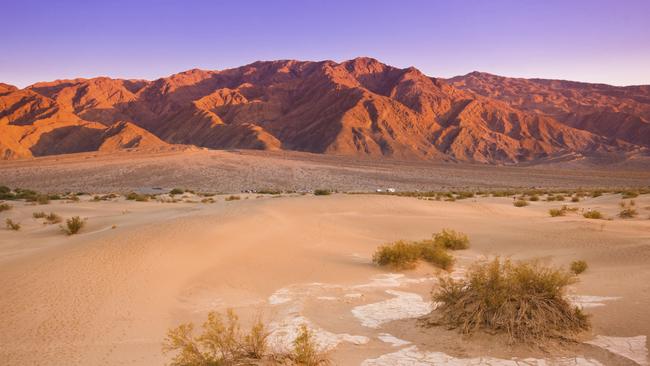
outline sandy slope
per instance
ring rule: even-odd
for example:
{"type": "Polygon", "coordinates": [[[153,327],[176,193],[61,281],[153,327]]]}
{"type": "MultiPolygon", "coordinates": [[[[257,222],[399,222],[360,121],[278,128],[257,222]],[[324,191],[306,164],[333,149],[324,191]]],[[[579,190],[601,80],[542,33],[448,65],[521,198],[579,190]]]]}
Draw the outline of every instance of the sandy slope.
{"type": "MultiPolygon", "coordinates": [[[[630,337],[650,334],[650,267],[650,219],[650,196],[636,199],[642,217],[633,220],[593,221],[574,215],[551,219],[546,212],[560,203],[537,202],[526,208],[514,208],[509,198],[483,198],[452,202],[440,202],[374,195],[336,195],[328,197],[296,196],[224,202],[221,196],[216,204],[113,202],[54,203],[46,206],[31,206],[20,203],[11,211],[0,213],[0,220],[10,217],[24,223],[21,232],[0,231],[0,363],[13,365],[163,365],[160,343],[168,328],[186,321],[201,322],[208,311],[234,307],[247,319],[258,311],[284,333],[291,333],[291,322],[306,320],[321,331],[323,344],[339,344],[331,353],[339,364],[356,364],[414,346],[420,351],[439,351],[454,357],[549,357],[527,350],[506,348],[482,339],[467,343],[452,332],[419,329],[411,319],[388,321],[401,316],[385,309],[390,304],[416,312],[425,305],[437,271],[424,265],[400,278],[371,265],[369,259],[376,246],[389,240],[424,238],[446,226],[469,233],[473,248],[459,253],[458,271],[481,255],[503,255],[517,258],[534,258],[561,265],[582,257],[591,265],[574,290],[577,295],[621,297],[602,302],[606,305],[587,309],[593,315],[594,335],[630,337]],[[65,237],[56,226],[46,226],[31,218],[32,211],[54,211],[65,217],[80,215],[88,218],[88,225],[79,236],[65,237]],[[384,333],[413,343],[396,347],[377,338],[384,333]],[[374,304],[370,315],[366,305],[374,304]]],[[[593,346],[579,346],[567,351],[607,365],[635,363],[593,346]]],[[[617,212],[618,196],[607,195],[572,205],[599,209],[612,216],[617,212]]],[[[552,357],[566,357],[566,351],[552,357]]]]}

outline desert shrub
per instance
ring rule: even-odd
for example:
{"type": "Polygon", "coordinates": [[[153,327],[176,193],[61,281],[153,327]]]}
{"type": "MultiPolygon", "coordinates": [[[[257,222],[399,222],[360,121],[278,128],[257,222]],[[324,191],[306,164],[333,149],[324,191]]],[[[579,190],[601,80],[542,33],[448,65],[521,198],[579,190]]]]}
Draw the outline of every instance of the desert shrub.
{"type": "Polygon", "coordinates": [[[456,250],[467,249],[469,246],[469,240],[466,234],[461,233],[451,229],[443,229],[440,233],[436,233],[433,237],[435,244],[443,247],[447,249],[456,250]]]}
{"type": "Polygon", "coordinates": [[[257,190],[256,193],[261,194],[278,195],[283,193],[282,190],[272,189],[266,188],[262,188],[264,189],[257,190]]]}
{"type": "Polygon", "coordinates": [[[232,195],[227,197],[226,196],[225,201],[230,201],[239,200],[241,199],[240,196],[232,195]]]}
{"type": "Polygon", "coordinates": [[[469,241],[465,235],[456,232],[452,230],[443,230],[441,233],[435,234],[433,239],[417,241],[405,241],[401,240],[393,243],[380,246],[373,255],[373,262],[378,265],[383,266],[387,266],[397,270],[410,269],[415,268],[419,260],[423,260],[433,265],[446,270],[450,269],[453,263],[453,258],[447,251],[447,249],[466,249],[469,245],[469,241]]]}
{"type": "Polygon", "coordinates": [[[36,201],[36,197],[38,196],[38,193],[32,190],[26,189],[25,189],[18,188],[14,189],[14,198],[17,199],[24,199],[28,201],[36,201]]]}
{"type": "Polygon", "coordinates": [[[185,190],[183,189],[178,188],[174,188],[168,193],[171,195],[177,195],[185,193],[185,190]]]}
{"type": "Polygon", "coordinates": [[[555,201],[556,199],[556,197],[554,195],[550,194],[548,195],[547,196],[546,201],[549,202],[555,201]]]}
{"type": "Polygon", "coordinates": [[[439,288],[432,293],[433,301],[440,304],[437,309],[438,319],[432,319],[432,323],[459,329],[463,334],[472,334],[480,329],[492,333],[502,333],[507,335],[512,343],[538,343],[553,339],[569,339],[590,327],[588,317],[578,308],[570,304],[564,297],[566,287],[576,282],[576,277],[567,271],[542,266],[535,262],[527,262],[513,263],[507,260],[502,262],[498,257],[495,261],[478,263],[471,267],[463,279],[442,278],[439,288]]]}
{"type": "Polygon", "coordinates": [[[638,214],[638,212],[633,208],[625,208],[621,210],[618,215],[621,218],[633,218],[637,216],[638,214]]]}
{"type": "Polygon", "coordinates": [[[314,195],[320,196],[323,195],[330,195],[332,192],[330,190],[326,189],[317,189],[315,190],[314,191],[314,195]]]}
{"type": "Polygon", "coordinates": [[[577,196],[573,196],[571,199],[571,202],[579,202],[580,200],[581,199],[577,196]]]}
{"type": "Polygon", "coordinates": [[[62,218],[58,215],[55,213],[51,212],[51,213],[45,216],[44,217],[48,224],[53,224],[60,223],[62,220],[62,218]]]}
{"type": "Polygon", "coordinates": [[[5,203],[0,203],[0,212],[7,211],[13,208],[13,206],[9,204],[5,203]]]}
{"type": "Polygon", "coordinates": [[[600,212],[596,210],[590,210],[592,211],[587,211],[583,213],[583,217],[590,219],[602,219],[604,218],[601,212],[600,212]]]}
{"type": "Polygon", "coordinates": [[[76,216],[66,220],[66,222],[65,226],[61,226],[64,232],[68,235],[73,235],[78,233],[85,225],[85,221],[80,218],[79,216],[76,216]]]}
{"type": "Polygon", "coordinates": [[[194,325],[190,322],[169,330],[163,344],[163,350],[164,354],[175,353],[171,363],[172,366],[250,365],[272,356],[267,353],[267,341],[268,333],[264,324],[259,320],[253,324],[248,335],[242,332],[238,317],[230,308],[225,315],[214,312],[210,312],[202,327],[202,334],[194,335],[194,325]]]}
{"type": "Polygon", "coordinates": [[[584,272],[588,267],[588,265],[586,261],[582,260],[571,261],[570,267],[571,271],[575,274],[580,274],[584,272]]]}
{"type": "Polygon", "coordinates": [[[211,197],[207,197],[209,198],[203,198],[201,201],[201,203],[215,203],[215,200],[211,197]]]}
{"type": "Polygon", "coordinates": [[[27,202],[34,202],[40,205],[50,204],[50,198],[48,195],[42,194],[37,194],[32,196],[28,196],[26,199],[27,202]]]}
{"type": "Polygon", "coordinates": [[[552,217],[565,216],[566,211],[562,209],[550,209],[549,211],[549,215],[552,217]]]}
{"type": "Polygon", "coordinates": [[[33,212],[32,217],[36,219],[39,219],[44,218],[48,215],[44,212],[43,211],[39,212],[33,212]]]}
{"type": "Polygon", "coordinates": [[[535,202],[535,201],[539,201],[539,196],[537,195],[531,195],[529,198],[529,200],[535,202]]]}
{"type": "Polygon", "coordinates": [[[591,197],[595,198],[598,197],[602,196],[603,192],[599,190],[596,190],[592,192],[591,197]]]}
{"type": "Polygon", "coordinates": [[[380,246],[373,255],[373,262],[381,266],[388,266],[397,269],[407,269],[414,268],[420,258],[421,250],[422,249],[410,242],[402,241],[401,240],[390,244],[380,246]]]}
{"type": "Polygon", "coordinates": [[[127,200],[133,200],[139,202],[144,202],[149,201],[150,196],[143,194],[139,194],[134,192],[130,192],[126,197],[127,200]]]}
{"type": "Polygon", "coordinates": [[[6,227],[7,229],[17,231],[21,229],[21,224],[17,222],[15,222],[11,219],[7,218],[5,221],[6,227]]]}
{"type": "Polygon", "coordinates": [[[459,192],[455,192],[455,198],[459,200],[463,199],[472,198],[475,196],[474,192],[465,191],[461,191],[459,192]]]}
{"type": "Polygon", "coordinates": [[[449,254],[444,246],[439,244],[434,240],[426,240],[414,243],[419,251],[419,258],[423,259],[433,265],[443,269],[447,270],[451,269],[454,261],[453,256],[449,254]]]}
{"type": "Polygon", "coordinates": [[[621,193],[622,197],[622,199],[629,199],[638,197],[638,192],[632,191],[625,191],[621,193]]]}
{"type": "Polygon", "coordinates": [[[513,204],[516,207],[521,207],[528,206],[528,202],[524,200],[520,199],[517,200],[513,202],[513,204]]]}
{"type": "Polygon", "coordinates": [[[555,197],[555,201],[563,201],[565,200],[565,196],[563,195],[556,195],[555,197]]]}
{"type": "Polygon", "coordinates": [[[293,353],[290,358],[296,365],[313,366],[326,365],[331,364],[326,354],[320,352],[314,339],[313,335],[309,330],[306,325],[303,324],[297,337],[294,342],[294,346],[293,353]]]}
{"type": "Polygon", "coordinates": [[[635,208],[635,202],[634,200],[630,200],[629,202],[622,201],[620,204],[621,210],[618,215],[621,218],[632,218],[637,217],[638,213],[635,208]]]}

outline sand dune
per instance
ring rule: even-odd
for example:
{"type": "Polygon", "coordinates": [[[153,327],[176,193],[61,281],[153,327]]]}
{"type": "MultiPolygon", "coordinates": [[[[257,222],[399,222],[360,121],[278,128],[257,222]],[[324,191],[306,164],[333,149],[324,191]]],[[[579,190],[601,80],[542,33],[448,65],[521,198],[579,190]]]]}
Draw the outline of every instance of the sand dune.
{"type": "MultiPolygon", "coordinates": [[[[341,194],[328,197],[306,196],[265,197],[226,202],[219,196],[216,204],[139,202],[126,201],[62,203],[39,206],[18,203],[14,209],[0,214],[0,218],[11,217],[24,224],[21,231],[0,230],[0,359],[11,365],[160,365],[166,361],[159,348],[168,328],[187,321],[201,322],[208,311],[234,307],[246,321],[259,312],[289,339],[296,323],[305,319],[328,345],[337,364],[361,364],[364,360],[386,360],[408,352],[437,352],[460,359],[487,357],[509,360],[514,357],[541,359],[549,356],[528,350],[486,346],[486,341],[460,342],[456,332],[415,327],[413,319],[426,304],[438,270],[424,265],[398,276],[373,266],[369,260],[376,246],[395,239],[423,239],[446,226],[467,232],[473,242],[470,250],[458,252],[457,272],[480,256],[511,256],[515,259],[536,258],[562,266],[575,259],[586,259],[590,267],[572,291],[575,295],[613,297],[601,306],[585,308],[593,317],[594,329],[586,340],[599,336],[633,337],[650,335],[650,270],[647,265],[650,252],[648,209],[650,198],[646,195],[636,199],[643,217],[634,220],[588,220],[574,214],[558,218],[548,217],[547,209],[560,203],[535,201],[525,208],[512,207],[511,198],[479,198],[448,203],[386,196],[341,194]],[[54,211],[65,217],[76,215],[89,218],[81,235],[66,237],[56,225],[44,225],[31,217],[32,211],[54,211]]],[[[581,345],[556,357],[579,357],[606,365],[623,364],[632,360],[595,346],[581,345]]],[[[570,205],[601,210],[610,217],[615,215],[620,196],[606,195],[570,205]]],[[[368,365],[388,363],[366,361],[368,365]]]]}

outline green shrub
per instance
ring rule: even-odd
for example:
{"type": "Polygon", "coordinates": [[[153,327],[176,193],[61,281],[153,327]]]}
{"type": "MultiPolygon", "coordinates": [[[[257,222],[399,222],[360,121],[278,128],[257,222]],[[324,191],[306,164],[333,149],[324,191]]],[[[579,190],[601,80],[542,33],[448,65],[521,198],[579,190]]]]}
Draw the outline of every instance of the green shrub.
{"type": "Polygon", "coordinates": [[[447,249],[456,250],[467,249],[469,246],[469,240],[466,234],[461,233],[451,229],[444,229],[439,233],[434,234],[433,238],[436,245],[439,245],[447,249]]]}
{"type": "Polygon", "coordinates": [[[582,273],[587,270],[588,266],[587,262],[583,260],[578,260],[571,262],[570,268],[573,273],[577,275],[582,273]]]}
{"type": "Polygon", "coordinates": [[[76,216],[66,220],[66,224],[65,227],[61,226],[64,232],[68,235],[73,235],[78,233],[85,225],[85,221],[80,218],[79,216],[76,216]]]}
{"type": "Polygon", "coordinates": [[[13,208],[13,206],[9,204],[5,203],[0,203],[0,212],[7,211],[13,208]]]}
{"type": "Polygon", "coordinates": [[[592,211],[587,211],[583,213],[583,217],[590,219],[602,219],[604,218],[601,212],[600,212],[596,210],[590,210],[592,211]]]}
{"type": "Polygon", "coordinates": [[[7,229],[17,231],[21,229],[21,224],[12,220],[8,218],[5,221],[7,229]]]}
{"type": "Polygon", "coordinates": [[[171,195],[177,195],[185,193],[185,189],[175,188],[168,193],[171,195]]]}
{"type": "Polygon", "coordinates": [[[320,196],[323,195],[330,195],[332,192],[330,190],[324,189],[317,189],[315,190],[314,191],[314,195],[320,196]]]}
{"type": "Polygon", "coordinates": [[[232,195],[227,197],[226,196],[225,201],[230,201],[239,200],[241,199],[240,196],[232,195]]]}
{"type": "Polygon", "coordinates": [[[514,200],[513,205],[516,207],[521,207],[528,206],[528,202],[524,200],[520,199],[515,201],[514,200]]]}
{"type": "MultiPolygon", "coordinates": [[[[207,319],[203,324],[201,334],[195,335],[193,323],[186,323],[170,330],[164,340],[162,349],[165,354],[174,353],[171,365],[176,366],[188,366],[253,365],[267,360],[271,365],[277,356],[269,354],[267,344],[268,331],[264,323],[259,320],[255,321],[247,335],[242,332],[238,316],[229,308],[224,316],[215,312],[210,312],[207,319]]],[[[297,351],[295,355],[291,354],[282,356],[291,359],[297,358],[297,351]]],[[[303,337],[299,342],[306,342],[303,337]]]]}
{"type": "Polygon", "coordinates": [[[433,301],[440,304],[435,312],[439,318],[431,319],[431,324],[442,325],[458,329],[465,334],[472,334],[480,329],[491,333],[502,333],[507,335],[511,343],[539,344],[551,339],[569,339],[590,328],[589,319],[580,309],[572,305],[564,298],[566,287],[576,282],[576,277],[569,272],[542,266],[534,262],[511,263],[510,261],[497,260],[479,263],[471,267],[463,279],[443,278],[440,282],[440,287],[433,292],[433,301]]]}
{"type": "Polygon", "coordinates": [[[565,216],[566,210],[560,209],[550,209],[549,211],[549,215],[552,217],[565,216]]]}

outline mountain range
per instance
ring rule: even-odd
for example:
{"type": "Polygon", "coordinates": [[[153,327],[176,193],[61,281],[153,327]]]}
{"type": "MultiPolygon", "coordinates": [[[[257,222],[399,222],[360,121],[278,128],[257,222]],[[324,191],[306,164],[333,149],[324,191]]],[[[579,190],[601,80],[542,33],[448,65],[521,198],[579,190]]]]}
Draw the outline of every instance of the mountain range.
{"type": "Polygon", "coordinates": [[[164,150],[177,144],[219,149],[288,150],[342,155],[506,164],[541,161],[557,158],[610,157],[618,159],[647,154],[650,148],[650,85],[624,87],[555,80],[511,78],[476,72],[448,79],[429,77],[413,67],[403,69],[390,66],[371,58],[362,57],[340,63],[329,61],[316,62],[288,60],[256,62],[242,67],[218,71],[190,70],[152,81],[115,79],[104,77],[36,83],[22,89],[0,82],[0,158],[16,159],[58,154],[93,151],[114,151],[123,149],[164,150]]]}

